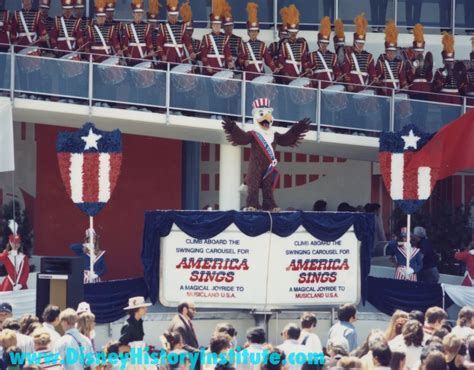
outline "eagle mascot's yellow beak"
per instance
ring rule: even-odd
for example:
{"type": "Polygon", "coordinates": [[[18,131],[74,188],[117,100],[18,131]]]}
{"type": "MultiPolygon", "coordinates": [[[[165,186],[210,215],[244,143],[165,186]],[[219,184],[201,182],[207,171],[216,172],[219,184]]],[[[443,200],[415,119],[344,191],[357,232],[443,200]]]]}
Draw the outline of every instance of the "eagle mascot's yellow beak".
{"type": "Polygon", "coordinates": [[[254,119],[257,124],[264,130],[269,130],[271,127],[273,123],[272,109],[266,108],[262,109],[257,109],[254,113],[254,119]]]}

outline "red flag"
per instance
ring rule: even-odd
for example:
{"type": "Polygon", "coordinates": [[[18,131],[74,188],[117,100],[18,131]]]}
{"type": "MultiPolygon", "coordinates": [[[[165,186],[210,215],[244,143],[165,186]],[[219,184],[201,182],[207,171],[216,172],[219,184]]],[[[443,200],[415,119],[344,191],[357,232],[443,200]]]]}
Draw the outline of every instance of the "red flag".
{"type": "Polygon", "coordinates": [[[424,166],[430,167],[432,174],[436,175],[436,180],[441,180],[455,174],[460,171],[474,168],[474,109],[472,109],[464,115],[440,129],[426,145],[413,156],[407,167],[407,170],[414,169],[424,166]]]}

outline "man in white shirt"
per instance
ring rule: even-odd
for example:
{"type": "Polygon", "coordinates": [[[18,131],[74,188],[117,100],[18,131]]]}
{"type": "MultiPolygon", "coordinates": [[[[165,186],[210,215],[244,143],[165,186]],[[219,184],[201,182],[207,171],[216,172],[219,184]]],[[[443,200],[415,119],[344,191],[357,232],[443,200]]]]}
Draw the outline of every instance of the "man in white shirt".
{"type": "Polygon", "coordinates": [[[316,314],[308,312],[304,312],[300,320],[301,322],[301,333],[298,342],[306,347],[307,347],[308,352],[317,353],[322,352],[322,345],[319,336],[314,332],[316,328],[317,322],[316,314]]]}
{"type": "Polygon", "coordinates": [[[20,325],[18,321],[12,318],[9,318],[4,321],[2,325],[2,329],[8,329],[12,330],[16,333],[17,345],[20,349],[22,353],[30,353],[34,352],[34,345],[33,338],[24,334],[20,333],[20,325]]]}
{"type": "Polygon", "coordinates": [[[95,361],[94,354],[91,341],[77,330],[75,326],[78,320],[78,316],[75,310],[68,308],[60,312],[59,320],[62,328],[65,334],[54,343],[54,351],[58,352],[61,357],[65,362],[64,367],[65,370],[81,370],[91,368],[93,370],[95,361]],[[81,363],[81,358],[83,358],[85,362],[81,363]]]}
{"type": "Polygon", "coordinates": [[[390,362],[392,353],[387,343],[383,340],[380,340],[373,344],[372,348],[373,370],[390,370],[390,362]]]}
{"type": "Polygon", "coordinates": [[[301,332],[300,328],[294,323],[289,323],[291,324],[286,325],[282,332],[282,336],[284,341],[281,345],[277,346],[277,348],[283,351],[286,357],[286,362],[288,366],[288,370],[301,370],[302,364],[306,361],[299,361],[302,355],[307,356],[308,351],[306,347],[298,343],[301,332]]]}
{"type": "Polygon", "coordinates": [[[261,364],[263,364],[265,347],[264,348],[265,338],[265,330],[261,327],[248,328],[246,337],[247,339],[247,347],[243,349],[240,353],[241,364],[237,364],[236,369],[239,370],[261,370],[261,364]]]}
{"type": "Polygon", "coordinates": [[[44,329],[50,334],[51,344],[52,344],[62,336],[56,331],[55,327],[59,325],[59,321],[60,309],[58,306],[52,305],[48,305],[44,310],[42,316],[44,329]]]}
{"type": "Polygon", "coordinates": [[[339,321],[332,326],[329,331],[328,336],[328,343],[334,339],[338,337],[344,337],[348,341],[349,345],[349,352],[351,352],[357,348],[357,334],[355,328],[353,324],[356,320],[357,310],[355,305],[349,304],[345,304],[339,308],[337,313],[339,321]]]}

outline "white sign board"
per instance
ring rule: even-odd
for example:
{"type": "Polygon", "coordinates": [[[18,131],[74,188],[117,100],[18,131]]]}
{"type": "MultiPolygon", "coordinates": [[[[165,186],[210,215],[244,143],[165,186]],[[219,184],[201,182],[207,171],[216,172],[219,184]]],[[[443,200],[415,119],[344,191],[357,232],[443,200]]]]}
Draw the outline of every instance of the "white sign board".
{"type": "Polygon", "coordinates": [[[191,300],[201,307],[264,309],[285,308],[320,305],[336,305],[344,303],[357,303],[360,295],[360,273],[359,254],[360,244],[351,229],[338,240],[333,242],[324,242],[316,239],[301,226],[292,236],[284,238],[268,233],[255,237],[246,236],[233,225],[217,236],[207,240],[200,240],[190,237],[174,225],[169,235],[161,239],[160,278],[160,300],[163,305],[173,306],[184,300],[191,300]]]}

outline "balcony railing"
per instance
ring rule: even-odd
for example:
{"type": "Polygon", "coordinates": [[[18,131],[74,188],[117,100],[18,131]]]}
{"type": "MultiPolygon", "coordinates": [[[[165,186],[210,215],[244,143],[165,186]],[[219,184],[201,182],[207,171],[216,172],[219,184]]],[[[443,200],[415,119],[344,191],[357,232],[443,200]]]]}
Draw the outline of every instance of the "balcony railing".
{"type": "Polygon", "coordinates": [[[111,64],[33,56],[9,53],[0,53],[0,88],[4,95],[34,99],[43,99],[89,105],[158,111],[169,114],[189,114],[204,117],[231,116],[240,121],[244,122],[252,119],[252,100],[265,96],[271,99],[276,122],[293,122],[308,116],[319,131],[374,133],[386,130],[397,130],[405,124],[414,123],[427,132],[433,132],[465,113],[472,98],[460,97],[461,105],[433,102],[438,94],[427,94],[431,101],[409,99],[406,91],[392,90],[391,96],[378,96],[371,90],[354,93],[346,92],[341,85],[324,89],[292,85],[247,81],[243,72],[231,79],[217,75],[207,76],[183,72],[184,65],[174,66],[168,64],[162,69],[145,69],[140,65],[133,67],[111,64]]]}
{"type": "MultiPolygon", "coordinates": [[[[386,8],[381,7],[383,0],[255,0],[259,6],[259,19],[263,28],[274,28],[276,24],[280,22],[279,9],[292,3],[296,4],[301,14],[301,26],[314,30],[323,16],[330,16],[332,20],[339,17],[343,19],[349,31],[355,15],[365,12],[371,27],[383,27],[388,19],[394,19],[403,32],[403,27],[410,27],[419,22],[423,24],[427,30],[437,31],[443,29],[448,29],[456,33],[462,33],[466,30],[474,30],[474,7],[472,0],[384,0],[387,4],[386,8]],[[417,15],[417,9],[410,4],[421,3],[420,11],[417,15]]],[[[207,27],[212,0],[191,0],[191,5],[193,9],[193,17],[197,27],[207,27]]],[[[245,8],[247,2],[240,0],[229,0],[237,27],[245,27],[247,16],[245,8]]],[[[131,16],[129,0],[117,0],[115,18],[121,20],[129,20],[131,16]]],[[[10,0],[5,3],[8,9],[12,10],[21,8],[21,0],[10,0]]],[[[59,15],[61,11],[60,2],[52,2],[51,15],[59,15]]],[[[87,6],[87,14],[93,16],[94,2],[89,0],[87,6]]],[[[162,6],[158,17],[163,21],[166,17],[166,7],[162,6]]]]}

